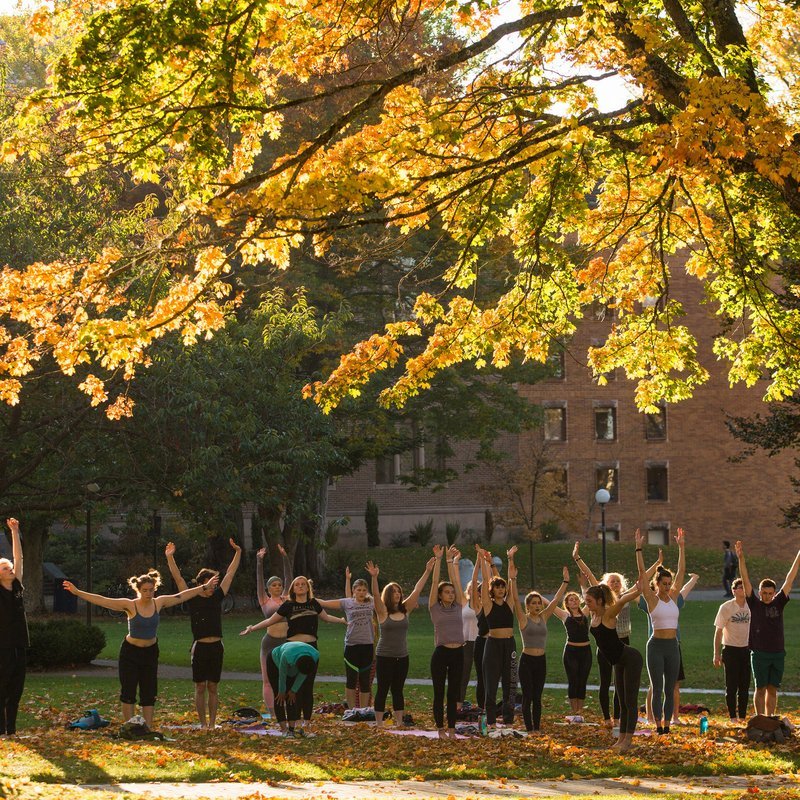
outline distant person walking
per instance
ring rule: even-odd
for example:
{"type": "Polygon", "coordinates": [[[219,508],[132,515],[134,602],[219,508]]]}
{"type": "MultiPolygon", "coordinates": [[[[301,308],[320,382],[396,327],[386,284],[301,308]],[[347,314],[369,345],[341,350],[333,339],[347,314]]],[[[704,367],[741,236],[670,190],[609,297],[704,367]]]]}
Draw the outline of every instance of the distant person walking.
{"type": "MultiPolygon", "coordinates": [[[[241,560],[242,549],[232,538],[228,541],[235,552],[224,577],[218,585],[202,592],[188,601],[193,642],[191,649],[192,678],[195,689],[195,704],[201,728],[215,729],[218,704],[218,685],[221,679],[224,651],[222,639],[222,602],[227,595],[241,560]]],[[[179,591],[186,591],[188,587],[175,560],[176,545],[169,541],[164,552],[170,573],[179,591]]],[[[194,581],[198,586],[214,578],[219,578],[219,571],[203,567],[198,573],[194,581]]]]}
{"type": "Polygon", "coordinates": [[[0,735],[15,735],[18,709],[25,684],[27,660],[27,649],[30,643],[24,604],[23,573],[23,557],[19,525],[17,519],[9,518],[7,524],[11,534],[12,554],[13,562],[5,558],[0,559],[0,735]]]}
{"type": "Polygon", "coordinates": [[[733,598],[732,583],[736,577],[739,567],[739,560],[736,554],[731,548],[731,544],[729,540],[724,540],[723,570],[722,581],[725,598],[733,598]]]}

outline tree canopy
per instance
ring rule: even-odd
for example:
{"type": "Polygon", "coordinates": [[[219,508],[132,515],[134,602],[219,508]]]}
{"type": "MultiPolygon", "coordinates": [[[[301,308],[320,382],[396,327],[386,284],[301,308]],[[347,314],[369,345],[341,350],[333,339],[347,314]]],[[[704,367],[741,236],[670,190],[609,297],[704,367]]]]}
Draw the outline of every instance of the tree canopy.
{"type": "Polygon", "coordinates": [[[399,377],[381,393],[382,402],[400,404],[429,385],[436,372],[461,362],[503,367],[518,359],[545,361],[554,343],[570,336],[589,305],[599,301],[615,307],[615,322],[605,342],[588,352],[597,376],[619,367],[635,382],[639,407],[686,398],[708,377],[679,299],[669,293],[675,254],[699,282],[721,323],[714,352],[729,363],[729,380],[751,384],[769,374],[768,400],[792,395],[800,381],[797,249],[800,245],[800,142],[796,56],[800,14],[794,3],[769,0],[751,8],[726,0],[623,0],[508,4],[446,0],[205,0],[72,2],[33,15],[32,29],[53,44],[49,85],[26,99],[19,127],[4,143],[4,158],[37,159],[54,137],[71,136],[65,167],[71,177],[111,166],[163,185],[169,197],[169,214],[136,240],[109,241],[81,258],[34,264],[0,273],[0,397],[13,404],[33,363],[50,353],[64,372],[93,363],[83,389],[104,401],[108,373],[132,378],[155,338],[179,330],[187,344],[220,328],[236,296],[230,274],[245,265],[292,270],[295,251],[326,257],[344,232],[387,230],[406,238],[429,227],[440,231],[455,255],[406,312],[345,354],[329,378],[306,388],[326,410],[360,389],[377,371],[400,367],[399,377]],[[625,77],[632,95],[610,110],[599,110],[594,87],[610,75],[625,77]]]}

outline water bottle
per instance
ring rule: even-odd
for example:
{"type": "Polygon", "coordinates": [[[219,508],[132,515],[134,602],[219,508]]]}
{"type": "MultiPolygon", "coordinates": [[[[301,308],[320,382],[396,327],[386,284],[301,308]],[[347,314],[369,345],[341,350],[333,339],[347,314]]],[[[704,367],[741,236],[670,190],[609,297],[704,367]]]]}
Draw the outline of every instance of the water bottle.
{"type": "Polygon", "coordinates": [[[700,719],[700,734],[705,734],[708,732],[709,724],[708,719],[706,714],[703,714],[700,719]]]}
{"type": "Polygon", "coordinates": [[[481,736],[487,736],[487,723],[486,714],[482,711],[479,716],[479,730],[481,736]]]}

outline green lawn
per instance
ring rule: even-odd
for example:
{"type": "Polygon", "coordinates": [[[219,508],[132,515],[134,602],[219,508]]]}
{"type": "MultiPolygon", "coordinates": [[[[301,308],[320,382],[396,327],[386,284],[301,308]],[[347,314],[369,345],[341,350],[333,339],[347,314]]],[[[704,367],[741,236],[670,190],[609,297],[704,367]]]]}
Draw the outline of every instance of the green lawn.
{"type": "MultiPolygon", "coordinates": [[[[713,638],[713,622],[719,605],[719,601],[694,601],[689,599],[681,615],[682,648],[687,676],[684,687],[723,688],[723,673],[712,666],[713,638]]],[[[238,634],[247,624],[258,622],[258,615],[234,615],[224,616],[225,651],[225,668],[232,671],[259,672],[259,632],[241,638],[238,634]]],[[[409,634],[410,677],[429,678],[429,661],[433,646],[433,633],[427,608],[423,607],[413,613],[409,634]]],[[[161,624],[159,640],[162,663],[188,666],[191,637],[188,617],[165,617],[161,624]]],[[[800,647],[793,649],[793,644],[800,641],[800,603],[791,602],[786,611],[786,635],[788,650],[783,689],[800,692],[800,647]]],[[[344,674],[342,659],[344,626],[320,623],[321,674],[344,674]]],[[[548,652],[548,682],[566,682],[560,657],[565,638],[562,624],[552,617],[549,623],[548,652]]],[[[115,658],[126,629],[125,623],[101,618],[98,623],[106,633],[107,645],[101,658],[115,658]]],[[[646,615],[635,607],[632,611],[633,632],[632,643],[644,653],[646,630],[646,615]]],[[[590,683],[598,683],[596,665],[590,677],[590,683]]]]}

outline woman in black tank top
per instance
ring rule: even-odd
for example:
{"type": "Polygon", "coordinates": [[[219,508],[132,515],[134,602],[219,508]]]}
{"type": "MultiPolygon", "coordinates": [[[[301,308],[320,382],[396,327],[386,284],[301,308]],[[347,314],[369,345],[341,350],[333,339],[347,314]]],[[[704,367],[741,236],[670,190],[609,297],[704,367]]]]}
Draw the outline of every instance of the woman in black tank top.
{"type": "Polygon", "coordinates": [[[589,645],[588,624],[588,612],[581,607],[581,597],[577,592],[571,591],[565,594],[562,608],[554,608],[554,614],[563,622],[567,635],[567,639],[563,653],[563,662],[568,681],[568,697],[573,714],[566,719],[574,723],[583,723],[584,719],[582,713],[586,695],[586,687],[592,663],[592,653],[589,645]]]}
{"type": "Polygon", "coordinates": [[[639,651],[622,642],[617,632],[617,616],[626,604],[637,598],[640,593],[638,585],[624,593],[618,599],[606,584],[601,584],[587,588],[585,595],[585,604],[591,615],[590,631],[594,635],[598,648],[614,667],[615,677],[615,690],[620,702],[620,735],[612,748],[620,752],[624,752],[630,749],[638,717],[638,697],[643,661],[639,651]]]}

